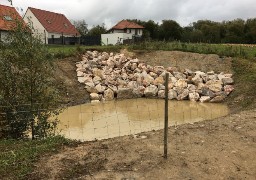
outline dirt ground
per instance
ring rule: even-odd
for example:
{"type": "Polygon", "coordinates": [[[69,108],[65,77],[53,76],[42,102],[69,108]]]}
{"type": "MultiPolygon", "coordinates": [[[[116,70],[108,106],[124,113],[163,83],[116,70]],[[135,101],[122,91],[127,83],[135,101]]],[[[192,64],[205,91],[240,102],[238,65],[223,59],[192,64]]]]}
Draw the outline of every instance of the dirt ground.
{"type": "Polygon", "coordinates": [[[71,106],[74,105],[86,103],[90,102],[89,97],[89,95],[85,89],[83,85],[80,84],[77,80],[76,68],[75,63],[81,60],[80,59],[79,57],[71,57],[69,58],[56,60],[54,65],[56,70],[55,73],[55,79],[62,98],[62,102],[63,104],[67,104],[71,106]]]}
{"type": "MultiPolygon", "coordinates": [[[[227,116],[213,120],[200,122],[192,124],[187,124],[169,128],[168,143],[168,159],[163,159],[163,130],[151,132],[142,133],[137,136],[126,136],[106,140],[91,142],[78,143],[77,147],[65,147],[57,154],[42,157],[35,167],[35,171],[29,176],[29,179],[118,179],[126,180],[145,179],[172,179],[176,180],[183,179],[230,179],[228,180],[242,179],[255,180],[256,174],[256,109],[234,113],[227,116]]],[[[208,71],[213,70],[217,72],[232,72],[231,63],[231,58],[221,58],[216,55],[202,55],[194,53],[172,52],[157,51],[148,53],[142,52],[129,53],[135,57],[152,65],[176,66],[181,68],[188,68],[194,70],[208,71]]],[[[62,85],[59,87],[66,96],[64,98],[70,105],[83,103],[88,101],[88,95],[85,91],[83,86],[76,81],[76,75],[74,63],[80,59],[72,58],[70,59],[58,60],[56,64],[58,68],[56,72],[58,80],[63,81],[62,85]]]]}
{"type": "Polygon", "coordinates": [[[125,179],[129,180],[138,179],[215,179],[242,179],[255,180],[256,174],[256,109],[235,114],[229,115],[226,117],[209,121],[205,121],[193,124],[188,124],[170,128],[168,138],[168,159],[163,159],[163,131],[142,133],[138,136],[128,136],[95,142],[86,142],[79,145],[75,148],[66,148],[62,150],[57,154],[50,157],[43,157],[37,166],[37,170],[33,174],[33,179],[125,179]]]}

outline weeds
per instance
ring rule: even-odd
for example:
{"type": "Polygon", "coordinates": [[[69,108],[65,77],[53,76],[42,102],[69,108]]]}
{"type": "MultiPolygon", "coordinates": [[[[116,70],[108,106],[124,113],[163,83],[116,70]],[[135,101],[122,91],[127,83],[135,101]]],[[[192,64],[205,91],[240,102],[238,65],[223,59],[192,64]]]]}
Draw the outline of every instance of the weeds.
{"type": "Polygon", "coordinates": [[[49,153],[55,153],[64,145],[72,145],[76,143],[75,141],[71,141],[64,138],[65,137],[58,136],[54,137],[50,137],[43,140],[33,140],[35,141],[27,140],[0,140],[0,173],[2,179],[26,179],[32,171],[34,163],[38,160],[38,158],[44,154],[49,153]]]}

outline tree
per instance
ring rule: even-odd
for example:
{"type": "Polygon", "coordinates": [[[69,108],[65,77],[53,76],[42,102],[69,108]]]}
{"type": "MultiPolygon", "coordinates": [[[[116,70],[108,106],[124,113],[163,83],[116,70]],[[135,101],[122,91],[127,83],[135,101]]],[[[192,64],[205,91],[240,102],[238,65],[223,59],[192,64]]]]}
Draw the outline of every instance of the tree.
{"type": "Polygon", "coordinates": [[[81,35],[82,36],[86,36],[88,32],[88,24],[86,24],[85,20],[76,20],[78,21],[73,21],[73,24],[78,31],[81,35]]]}
{"type": "Polygon", "coordinates": [[[176,21],[172,20],[163,20],[162,23],[159,28],[160,28],[159,32],[160,32],[159,34],[159,38],[162,40],[180,40],[182,36],[182,29],[181,27],[176,21]]]}
{"type": "Polygon", "coordinates": [[[148,20],[150,21],[145,22],[143,26],[145,27],[144,31],[148,32],[151,39],[156,39],[154,40],[158,39],[159,35],[159,25],[152,20],[148,20]]]}
{"type": "Polygon", "coordinates": [[[256,18],[252,19],[248,19],[246,22],[245,27],[245,39],[246,43],[255,44],[256,42],[256,18]]]}
{"type": "Polygon", "coordinates": [[[225,42],[228,43],[244,43],[245,39],[244,35],[245,33],[245,24],[244,20],[240,19],[236,19],[236,20],[225,22],[226,31],[225,42]]]}
{"type": "Polygon", "coordinates": [[[107,31],[105,27],[105,26],[104,22],[102,25],[93,26],[92,29],[89,30],[88,35],[93,36],[100,36],[102,34],[106,33],[107,31]]]}
{"type": "Polygon", "coordinates": [[[2,122],[5,126],[5,128],[0,128],[1,133],[8,137],[15,138],[20,138],[26,135],[26,134],[30,129],[32,132],[32,137],[45,137],[53,130],[56,124],[56,120],[50,121],[49,118],[51,118],[59,112],[56,108],[60,103],[58,93],[52,81],[53,66],[52,66],[47,47],[41,44],[40,38],[34,38],[29,30],[21,23],[17,23],[17,26],[14,30],[8,37],[6,43],[1,42],[0,55],[0,106],[4,108],[0,109],[5,115],[4,120],[2,116],[2,122]]]}

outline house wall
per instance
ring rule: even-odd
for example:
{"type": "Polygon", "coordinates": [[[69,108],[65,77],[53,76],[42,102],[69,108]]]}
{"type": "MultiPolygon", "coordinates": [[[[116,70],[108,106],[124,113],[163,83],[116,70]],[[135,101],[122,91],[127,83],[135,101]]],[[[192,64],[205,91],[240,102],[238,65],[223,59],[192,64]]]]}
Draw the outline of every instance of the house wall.
{"type": "MultiPolygon", "coordinates": [[[[114,33],[123,33],[133,34],[134,36],[136,33],[136,29],[132,29],[127,29],[127,31],[126,32],[123,30],[113,30],[109,32],[113,34],[114,33]],[[130,32],[130,30],[131,30],[131,33],[130,32]]],[[[142,31],[144,30],[140,29],[137,29],[138,35],[138,36],[142,36],[142,31]]]]}
{"type": "Polygon", "coordinates": [[[29,8],[23,18],[26,23],[28,24],[32,31],[34,36],[40,38],[42,42],[47,44],[48,43],[47,39],[48,37],[48,33],[39,21],[34,15],[29,8]]]}
{"type": "Polygon", "coordinates": [[[6,41],[6,39],[9,33],[7,32],[9,31],[4,31],[0,30],[0,40],[2,41],[6,41]]]}
{"type": "MultiPolygon", "coordinates": [[[[23,18],[25,22],[29,25],[33,32],[33,35],[38,38],[41,39],[42,43],[44,43],[48,44],[48,38],[52,38],[52,34],[54,38],[60,38],[62,36],[62,33],[47,32],[45,28],[44,28],[40,22],[34,15],[29,8],[23,18]]],[[[66,37],[73,37],[73,35],[69,35],[63,34],[66,37]]]]}
{"type": "Polygon", "coordinates": [[[119,41],[119,43],[123,44],[123,40],[126,39],[132,39],[133,34],[123,33],[114,33],[112,34],[101,34],[101,37],[102,45],[111,45],[109,44],[116,45],[119,41]]]}

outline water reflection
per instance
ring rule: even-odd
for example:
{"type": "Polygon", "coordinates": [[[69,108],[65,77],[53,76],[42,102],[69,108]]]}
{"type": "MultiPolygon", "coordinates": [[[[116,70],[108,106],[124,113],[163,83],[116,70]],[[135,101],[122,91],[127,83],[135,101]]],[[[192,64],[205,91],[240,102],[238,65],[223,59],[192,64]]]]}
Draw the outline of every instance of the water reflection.
{"type": "MultiPolygon", "coordinates": [[[[130,99],[126,100],[122,100],[93,104],[87,104],[70,107],[61,114],[59,116],[60,123],[58,127],[63,135],[69,138],[85,141],[87,140],[102,139],[138,133],[153,130],[162,129],[164,124],[164,100],[156,99],[130,99]]],[[[227,115],[229,111],[226,105],[209,103],[199,103],[187,101],[169,101],[169,125],[191,123],[199,121],[212,119],[227,115]]]]}

